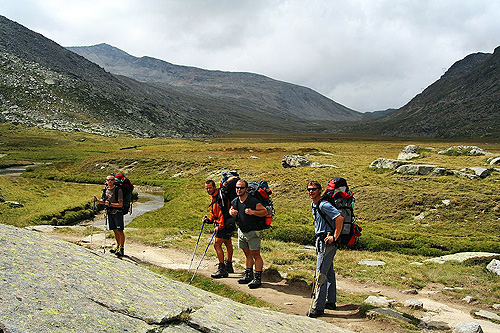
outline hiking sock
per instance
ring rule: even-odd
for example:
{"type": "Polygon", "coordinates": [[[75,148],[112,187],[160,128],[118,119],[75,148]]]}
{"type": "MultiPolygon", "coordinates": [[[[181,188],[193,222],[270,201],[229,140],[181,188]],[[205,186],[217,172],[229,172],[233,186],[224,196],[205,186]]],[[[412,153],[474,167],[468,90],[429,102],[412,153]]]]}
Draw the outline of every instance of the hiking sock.
{"type": "Polygon", "coordinates": [[[238,283],[241,284],[247,284],[252,281],[254,277],[253,270],[252,268],[246,268],[245,271],[244,275],[242,278],[238,279],[238,283]]]}
{"type": "Polygon", "coordinates": [[[254,289],[260,287],[262,283],[261,280],[262,275],[262,271],[255,271],[255,274],[253,279],[248,285],[248,286],[250,289],[254,289]]]}
{"type": "Polygon", "coordinates": [[[220,263],[218,264],[218,268],[216,272],[217,273],[211,274],[212,279],[213,278],[223,278],[228,277],[228,273],[226,269],[226,267],[224,263],[220,263]]]}
{"type": "Polygon", "coordinates": [[[225,263],[226,269],[228,273],[234,273],[234,269],[232,265],[232,261],[228,260],[226,260],[225,263]]]}

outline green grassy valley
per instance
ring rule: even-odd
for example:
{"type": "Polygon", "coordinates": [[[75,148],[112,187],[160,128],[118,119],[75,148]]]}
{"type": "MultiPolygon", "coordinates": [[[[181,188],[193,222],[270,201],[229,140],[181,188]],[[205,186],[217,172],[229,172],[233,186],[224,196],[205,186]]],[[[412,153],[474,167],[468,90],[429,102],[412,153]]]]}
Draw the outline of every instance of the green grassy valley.
{"type": "Polygon", "coordinates": [[[488,156],[451,156],[436,154],[441,150],[457,145],[476,145],[500,157],[500,142],[425,141],[325,135],[279,135],[252,133],[242,133],[224,137],[185,140],[181,139],[143,139],[126,137],[110,138],[81,133],[67,133],[30,128],[0,123],[0,167],[41,163],[28,168],[19,178],[0,177],[0,223],[22,227],[35,224],[73,224],[94,214],[90,201],[91,195],[99,195],[106,175],[113,172],[123,172],[137,185],[159,186],[164,190],[165,206],[136,218],[129,226],[139,229],[126,237],[148,244],[192,249],[201,224],[201,217],[209,211],[209,199],[204,189],[204,180],[213,179],[218,183],[223,170],[237,169],[243,178],[249,180],[267,180],[272,190],[276,213],[272,229],[265,232],[263,255],[266,267],[288,273],[288,279],[310,281],[315,259],[315,254],[304,250],[304,245],[311,245],[314,237],[309,199],[305,190],[307,180],[318,180],[325,186],[333,176],[345,177],[356,197],[356,213],[358,222],[364,230],[357,250],[341,250],[334,261],[339,274],[362,280],[375,280],[401,288],[421,288],[430,283],[438,283],[451,287],[461,286],[465,289],[447,291],[455,297],[472,294],[487,305],[500,298],[499,278],[485,270],[486,263],[480,260],[463,263],[409,265],[431,257],[465,251],[500,252],[500,173],[495,172],[485,179],[466,179],[455,176],[406,176],[369,168],[371,162],[379,157],[394,158],[408,143],[424,147],[422,155],[415,163],[428,164],[457,169],[484,165],[488,156]],[[313,162],[335,165],[337,168],[283,168],[281,162],[283,155],[303,155],[313,162]],[[362,268],[356,264],[361,259],[375,259],[387,262],[387,266],[362,268]],[[22,207],[8,203],[17,201],[22,207]]]}

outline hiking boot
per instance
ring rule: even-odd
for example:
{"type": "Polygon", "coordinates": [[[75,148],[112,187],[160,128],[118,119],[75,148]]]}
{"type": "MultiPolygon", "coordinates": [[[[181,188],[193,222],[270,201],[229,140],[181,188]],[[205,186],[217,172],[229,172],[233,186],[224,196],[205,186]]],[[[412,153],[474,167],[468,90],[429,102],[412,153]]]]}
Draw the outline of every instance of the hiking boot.
{"type": "Polygon", "coordinates": [[[122,247],[120,247],[116,250],[115,255],[119,257],[123,257],[124,255],[124,248],[122,247]]]}
{"type": "Polygon", "coordinates": [[[217,273],[211,274],[211,277],[216,279],[219,278],[224,278],[228,277],[228,273],[226,269],[226,267],[224,263],[220,263],[218,264],[218,268],[216,272],[217,273]]]}
{"type": "Polygon", "coordinates": [[[234,273],[234,270],[232,265],[232,261],[226,260],[225,263],[226,269],[228,273],[234,273]]]}
{"type": "Polygon", "coordinates": [[[109,250],[110,253],[115,253],[119,250],[120,246],[118,244],[116,247],[109,250]]]}
{"type": "Polygon", "coordinates": [[[254,278],[248,285],[248,286],[250,289],[254,289],[260,287],[262,284],[261,280],[262,272],[263,271],[256,271],[255,274],[254,278]]]}
{"type": "Polygon", "coordinates": [[[306,313],[306,316],[313,318],[315,318],[324,315],[324,310],[317,310],[313,308],[314,309],[312,309],[306,313]]]}
{"type": "Polygon", "coordinates": [[[337,308],[335,303],[326,303],[325,305],[325,309],[332,310],[336,310],[337,308]]]}
{"type": "Polygon", "coordinates": [[[250,283],[253,279],[254,278],[253,269],[251,268],[246,268],[245,271],[244,275],[242,278],[238,279],[238,283],[241,284],[246,284],[250,283]]]}

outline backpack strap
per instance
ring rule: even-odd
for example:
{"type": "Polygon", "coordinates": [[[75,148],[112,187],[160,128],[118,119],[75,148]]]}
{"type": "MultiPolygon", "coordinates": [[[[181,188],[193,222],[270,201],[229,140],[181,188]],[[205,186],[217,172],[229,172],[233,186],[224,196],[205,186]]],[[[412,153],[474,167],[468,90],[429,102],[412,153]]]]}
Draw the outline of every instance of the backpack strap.
{"type": "Polygon", "coordinates": [[[330,228],[334,231],[335,231],[335,227],[333,226],[331,222],[328,218],[326,214],[323,212],[322,211],[320,207],[321,200],[320,200],[317,205],[316,208],[312,202],[312,206],[314,210],[315,209],[320,215],[330,228]]]}

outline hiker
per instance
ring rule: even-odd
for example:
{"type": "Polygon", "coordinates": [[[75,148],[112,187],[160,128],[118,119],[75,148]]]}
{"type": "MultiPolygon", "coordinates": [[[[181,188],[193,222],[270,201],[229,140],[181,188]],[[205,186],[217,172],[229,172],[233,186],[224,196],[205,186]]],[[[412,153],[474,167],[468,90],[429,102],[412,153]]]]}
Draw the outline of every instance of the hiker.
{"type": "Polygon", "coordinates": [[[342,230],[343,224],[343,218],[340,212],[331,204],[327,201],[321,199],[321,192],[322,188],[319,182],[315,181],[310,181],[307,185],[307,192],[312,201],[312,212],[314,220],[315,235],[316,237],[315,244],[317,255],[314,295],[311,308],[306,315],[314,318],[324,314],[324,309],[336,310],[336,280],[333,262],[337,249],[336,243],[342,230]],[[326,222],[318,211],[319,209],[327,219],[331,220],[326,222]],[[334,220],[334,230],[332,230],[333,224],[334,220]]]}
{"type": "Polygon", "coordinates": [[[229,215],[228,211],[224,212],[217,199],[221,200],[219,193],[219,189],[217,189],[214,180],[207,180],[205,186],[207,192],[211,197],[211,210],[209,219],[206,215],[203,219],[203,223],[215,223],[216,225],[214,230],[215,236],[214,248],[216,252],[218,260],[218,268],[215,274],[211,274],[211,278],[223,278],[228,277],[228,273],[234,273],[232,262],[233,251],[232,238],[234,229],[226,223],[228,219],[234,219],[229,215]],[[227,260],[224,262],[224,252],[221,244],[225,245],[227,252],[227,260]]]}
{"type": "Polygon", "coordinates": [[[121,188],[115,188],[115,175],[108,175],[106,179],[106,186],[103,191],[102,198],[98,199],[94,196],[92,199],[93,202],[97,202],[106,206],[107,221],[109,226],[109,230],[113,230],[115,238],[117,244],[115,249],[111,249],[110,252],[115,254],[119,257],[124,256],[124,245],[125,241],[124,226],[124,221],[122,209],[123,205],[123,193],[121,188]]]}
{"type": "Polygon", "coordinates": [[[267,209],[255,198],[247,194],[248,184],[245,180],[239,180],[236,184],[236,191],[237,197],[233,200],[229,211],[230,215],[234,217],[238,226],[238,247],[243,250],[245,257],[245,272],[243,277],[237,281],[241,284],[248,284],[248,287],[252,289],[260,287],[262,283],[261,282],[263,267],[263,260],[260,253],[262,233],[260,219],[268,214],[267,209]],[[253,270],[255,264],[255,275],[253,270]]]}

